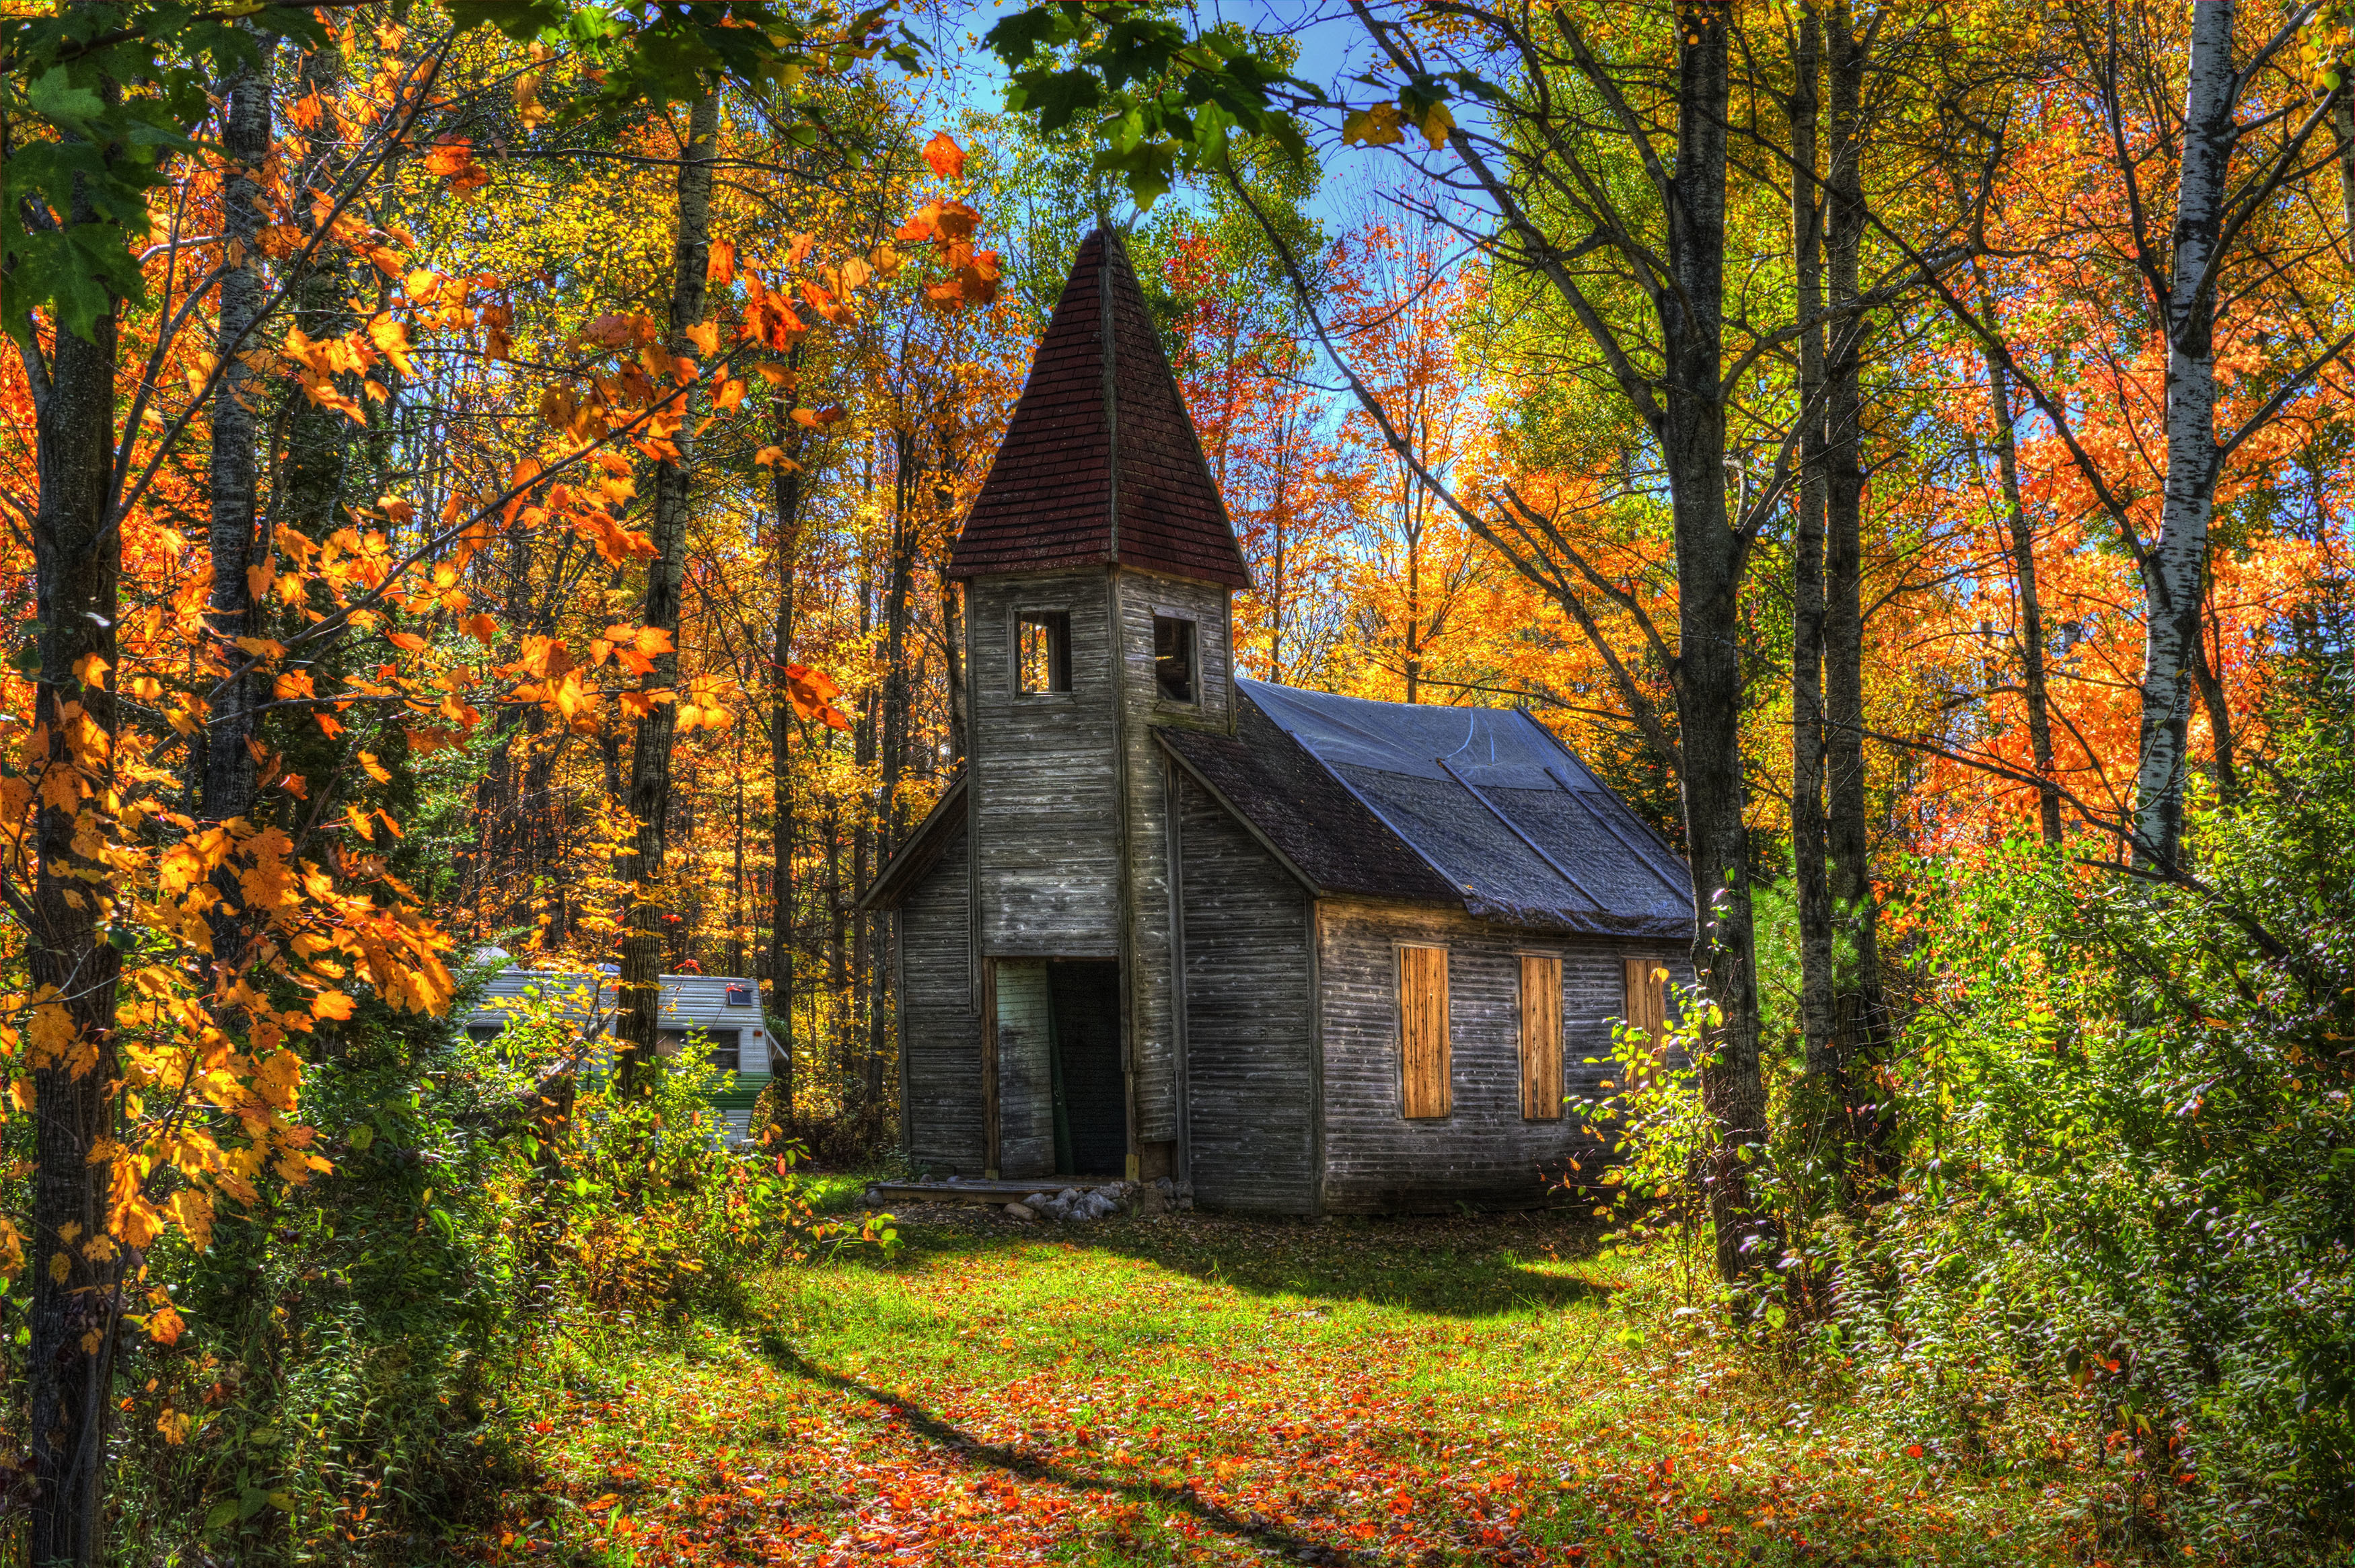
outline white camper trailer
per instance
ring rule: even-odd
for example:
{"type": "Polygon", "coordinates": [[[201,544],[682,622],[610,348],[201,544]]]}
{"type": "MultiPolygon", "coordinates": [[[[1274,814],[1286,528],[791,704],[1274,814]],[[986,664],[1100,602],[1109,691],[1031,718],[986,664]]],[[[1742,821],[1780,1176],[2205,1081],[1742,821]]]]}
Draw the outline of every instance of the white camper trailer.
{"type": "MultiPolygon", "coordinates": [[[[693,974],[659,975],[658,1054],[675,1056],[692,1029],[700,1029],[709,1041],[713,1065],[734,1075],[711,1099],[724,1134],[732,1144],[748,1138],[754,1100],[772,1076],[772,1037],[767,1030],[757,982],[747,978],[693,974]]],[[[570,1019],[601,1033],[611,1033],[615,1020],[617,974],[607,965],[603,972],[541,971],[508,967],[493,975],[481,1002],[465,1019],[467,1032],[479,1041],[496,1038],[527,997],[554,1003],[570,1019]]]]}

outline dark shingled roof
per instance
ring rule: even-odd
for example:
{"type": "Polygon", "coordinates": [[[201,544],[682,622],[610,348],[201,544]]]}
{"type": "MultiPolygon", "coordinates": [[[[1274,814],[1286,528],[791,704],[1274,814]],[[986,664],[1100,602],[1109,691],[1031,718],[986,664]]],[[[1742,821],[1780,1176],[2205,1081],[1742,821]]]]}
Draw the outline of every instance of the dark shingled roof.
{"type": "Polygon", "coordinates": [[[1690,939],[1692,914],[1689,869],[1626,806],[1526,712],[1371,702],[1239,680],[1244,698],[1234,739],[1172,729],[1158,732],[1164,744],[1318,890],[1455,904],[1476,916],[1530,928],[1576,933],[1690,939]]]}
{"type": "Polygon", "coordinates": [[[956,578],[1115,563],[1237,588],[1249,588],[1248,571],[1147,311],[1135,274],[1118,237],[1100,229],[1087,236],[1036,355],[1024,389],[991,469],[954,548],[949,570],[956,578]]]}

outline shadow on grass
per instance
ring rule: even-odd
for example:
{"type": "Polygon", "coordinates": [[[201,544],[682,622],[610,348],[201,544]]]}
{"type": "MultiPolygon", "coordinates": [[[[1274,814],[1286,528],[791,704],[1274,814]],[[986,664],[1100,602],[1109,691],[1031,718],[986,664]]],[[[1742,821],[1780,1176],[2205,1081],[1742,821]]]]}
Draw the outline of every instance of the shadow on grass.
{"type": "Polygon", "coordinates": [[[994,1211],[967,1211],[938,1223],[931,1214],[900,1216],[917,1254],[986,1254],[1046,1241],[1135,1260],[1260,1297],[1294,1297],[1324,1303],[1368,1303],[1439,1316],[1470,1319],[1559,1310],[1606,1298],[1614,1287],[1556,1271],[1548,1265],[1573,1263],[1593,1255],[1599,1234],[1593,1224],[1558,1214],[1453,1220],[1336,1220],[1307,1222],[1191,1214],[1154,1219],[1111,1219],[1082,1224],[1023,1224],[999,1219],[994,1211]]]}
{"type": "Polygon", "coordinates": [[[984,1443],[964,1429],[900,1397],[808,1360],[774,1334],[762,1334],[761,1350],[778,1369],[824,1387],[865,1398],[890,1411],[906,1427],[970,1464],[987,1467],[1028,1480],[1048,1482],[1076,1491],[1118,1496],[1180,1511],[1225,1536],[1286,1554],[1300,1562],[1337,1564],[1358,1561],[1354,1552],[1289,1533],[1253,1514],[1241,1514],[1203,1499],[1189,1489],[1150,1481],[1101,1477],[1033,1456],[1015,1447],[984,1443]]]}

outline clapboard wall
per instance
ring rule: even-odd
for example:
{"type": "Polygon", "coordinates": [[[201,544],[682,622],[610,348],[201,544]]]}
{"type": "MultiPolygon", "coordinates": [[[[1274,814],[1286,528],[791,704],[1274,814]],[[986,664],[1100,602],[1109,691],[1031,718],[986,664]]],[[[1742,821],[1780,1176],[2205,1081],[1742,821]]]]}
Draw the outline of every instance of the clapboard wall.
{"type": "Polygon", "coordinates": [[[1315,1019],[1307,896],[1297,881],[1195,782],[1178,774],[1174,810],[1182,940],[1185,1075],[1189,1174],[1199,1202],[1215,1209],[1303,1213],[1316,1212],[1316,1092],[1312,1031],[1315,1019]]]}
{"type": "Polygon", "coordinates": [[[968,586],[971,696],[970,762],[981,953],[992,957],[1118,957],[1121,938],[1122,845],[1118,779],[1118,667],[1113,653],[1113,599],[1103,568],[1030,576],[979,578],[968,586]],[[1058,612],[1069,617],[1071,691],[1018,696],[1014,690],[1015,621],[1025,611],[1058,612]]]}
{"type": "Polygon", "coordinates": [[[903,1118],[910,1158],[921,1171],[979,1175],[985,1161],[980,1024],[970,956],[969,837],[962,824],[953,826],[938,859],[905,896],[898,907],[899,1017],[903,1079],[903,1118]]]}
{"type": "Polygon", "coordinates": [[[1495,926],[1455,911],[1359,899],[1327,898],[1316,908],[1323,1082],[1323,1202],[1329,1213],[1370,1213],[1445,1209],[1458,1202],[1484,1204],[1537,1202],[1595,1147],[1574,1112],[1550,1121],[1524,1119],[1521,1104],[1518,1003],[1520,955],[1550,954],[1561,959],[1565,1094],[1572,1099],[1594,1096],[1606,1076],[1611,1049],[1612,1022],[1625,1012],[1625,959],[1656,957],[1678,978],[1689,975],[1689,956],[1664,946],[1562,938],[1495,926]],[[1402,1115],[1396,948],[1401,942],[1439,946],[1448,950],[1452,1112],[1446,1118],[1409,1120],[1402,1115]]]}
{"type": "Polygon", "coordinates": [[[1230,733],[1233,724],[1228,589],[1218,585],[1123,569],[1113,574],[1122,623],[1122,718],[1120,740],[1128,823],[1130,863],[1128,937],[1129,1039],[1135,1111],[1135,1139],[1141,1173],[1149,1178],[1172,1170],[1179,1125],[1167,849],[1167,763],[1151,736],[1157,726],[1199,727],[1230,733]],[[1198,702],[1174,703],[1161,696],[1156,668],[1156,619],[1163,617],[1191,620],[1196,626],[1198,702]]]}

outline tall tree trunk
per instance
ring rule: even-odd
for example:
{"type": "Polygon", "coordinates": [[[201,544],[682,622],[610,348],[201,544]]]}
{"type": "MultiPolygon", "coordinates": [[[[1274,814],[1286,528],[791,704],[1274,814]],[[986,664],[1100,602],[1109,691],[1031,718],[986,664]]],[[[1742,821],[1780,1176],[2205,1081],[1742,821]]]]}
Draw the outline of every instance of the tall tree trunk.
{"type": "MultiPolygon", "coordinates": [[[[918,534],[916,509],[921,474],[913,429],[894,431],[894,504],[890,562],[884,605],[884,676],[880,696],[880,768],[873,871],[879,872],[897,847],[900,838],[900,787],[906,771],[911,696],[907,642],[913,601],[912,584],[918,534]]],[[[865,1081],[867,1102],[870,1107],[883,1103],[884,1062],[890,1052],[890,916],[872,915],[870,1002],[865,1081]]]]}
{"type": "MultiPolygon", "coordinates": [[[[618,1078],[626,1091],[645,1092],[655,1069],[666,848],[676,704],[655,703],[635,725],[627,806],[635,828],[623,876],[630,901],[621,963],[618,1078]]],[[[709,217],[719,130],[719,97],[712,91],[695,101],[677,176],[677,232],[667,344],[669,354],[684,358],[694,352],[687,333],[703,315],[709,253],[709,217]]],[[[691,479],[688,425],[683,417],[673,437],[679,456],[656,465],[652,524],[655,556],[649,561],[642,623],[675,635],[679,630],[691,479]]],[[[656,656],[645,690],[675,690],[679,661],[675,649],[656,656]]]]}
{"type": "MultiPolygon", "coordinates": [[[[102,1147],[114,1135],[118,1080],[114,1022],[120,954],[103,937],[113,903],[112,869],[77,851],[78,830],[109,796],[115,701],[103,678],[85,684],[86,659],[115,660],[122,535],[111,516],[119,321],[110,310],[84,338],[60,327],[46,371],[26,355],[35,394],[38,490],[33,529],[40,641],[34,735],[26,760],[47,774],[79,776],[80,802],[64,806],[44,789],[36,796],[34,887],[25,959],[36,992],[52,995],[72,1024],[72,1039],[34,1053],[32,1083],[37,1100],[25,1436],[35,1486],[26,1541],[31,1563],[91,1565],[105,1561],[105,1489],[112,1371],[123,1254],[106,1247],[112,1163],[102,1147]],[[96,745],[75,744],[78,716],[94,726],[96,745]]],[[[79,198],[71,220],[91,225],[96,215],[79,198]]]]}
{"type": "Polygon", "coordinates": [[[747,928],[745,904],[746,853],[744,795],[744,760],[741,727],[734,730],[732,867],[727,969],[731,977],[747,974],[745,935],[747,928]]]}
{"type": "MultiPolygon", "coordinates": [[[[1827,577],[1826,643],[1826,758],[1830,895],[1839,939],[1835,948],[1834,1024],[1838,1069],[1847,1085],[1854,1148],[1859,1151],[1879,1147],[1878,1112],[1861,1104],[1881,1052],[1883,1010],[1877,942],[1877,904],[1870,865],[1864,742],[1861,521],[1865,482],[1860,375],[1861,345],[1868,330],[1867,314],[1851,307],[1831,335],[1826,366],[1827,577]]],[[[1835,309],[1857,304],[1865,221],[1861,180],[1863,87],[1870,61],[1870,33],[1859,37],[1848,0],[1833,0],[1828,18],[1831,114],[1827,254],[1830,302],[1835,309]]]]}
{"type": "Polygon", "coordinates": [[[1679,600],[1679,704],[1683,797],[1698,922],[1692,965],[1721,1020],[1703,1042],[1700,1086],[1720,1139],[1707,1178],[1718,1269],[1729,1280],[1774,1266],[1777,1249],[1770,1221],[1757,1210],[1748,1170],[1766,1150],[1766,1106],[1759,1059],[1758,1012],[1742,743],[1741,588],[1745,545],[1728,516],[1725,492],[1725,423],[1721,383],[1726,203],[1729,6],[1721,0],[1685,0],[1678,6],[1678,142],[1668,210],[1669,287],[1661,296],[1666,397],[1659,430],[1671,488],[1679,600]]]}
{"type": "MultiPolygon", "coordinates": [[[[770,1012],[773,1024],[773,1070],[776,1098],[789,1116],[794,1105],[794,885],[793,869],[797,840],[792,767],[792,741],[797,723],[784,671],[793,662],[797,587],[796,572],[804,484],[801,461],[806,447],[803,427],[791,423],[786,399],[776,403],[778,430],[796,432],[786,445],[793,461],[774,470],[776,608],[772,661],[771,709],[773,840],[772,911],[767,973],[771,983],[770,1012]]],[[[797,371],[801,350],[796,344],[789,363],[797,371]]]]}
{"type": "MultiPolygon", "coordinates": [[[[962,767],[966,757],[967,734],[966,694],[961,590],[947,574],[946,550],[943,550],[936,582],[944,659],[945,700],[949,753],[952,767],[962,767]]],[[[953,427],[945,420],[935,426],[933,514],[944,525],[952,519],[954,496],[952,483],[955,469],[953,427]]]]}
{"type": "MultiPolygon", "coordinates": [[[[262,380],[240,356],[260,346],[254,332],[269,290],[258,238],[263,226],[261,167],[271,154],[270,71],[273,40],[262,46],[259,62],[240,70],[228,84],[221,147],[227,162],[221,194],[223,233],[233,260],[222,276],[214,351],[221,364],[213,398],[208,470],[208,549],[214,574],[208,599],[208,629],[230,673],[220,682],[205,732],[202,815],[217,824],[244,816],[254,805],[258,767],[252,751],[259,683],[237,639],[255,634],[254,598],[248,573],[256,557],[259,497],[256,408],[262,380]]],[[[214,877],[221,895],[208,917],[216,962],[234,965],[242,946],[242,899],[235,872],[225,865],[214,877]]]]}
{"type": "MultiPolygon", "coordinates": [[[[1825,622],[1824,546],[1825,514],[1823,206],[1818,186],[1822,25],[1812,0],[1802,0],[1794,18],[1794,87],[1791,105],[1794,255],[1798,313],[1803,322],[1799,371],[1800,433],[1795,561],[1793,652],[1792,826],[1801,975],[1800,1013],[1807,1076],[1816,1086],[1819,1114],[1829,1118],[1845,1101],[1833,1036],[1833,925],[1828,875],[1824,791],[1823,673],[1825,622]]],[[[1818,1142],[1829,1128],[1818,1126],[1818,1142]]]]}
{"type": "Polygon", "coordinates": [[[962,585],[947,575],[947,563],[943,556],[937,580],[943,643],[949,752],[952,769],[964,766],[968,754],[969,716],[962,585]]]}
{"type": "Polygon", "coordinates": [[[2174,869],[2180,853],[2190,692],[2197,661],[2213,494],[2220,459],[2214,434],[2214,283],[2207,274],[2222,236],[2229,160],[2233,142],[2235,84],[2231,55],[2235,0],[2201,0],[2193,12],[2169,287],[2163,317],[2169,345],[2166,390],[2168,461],[2159,535],[2141,562],[2146,605],[2146,654],[2142,676],[2134,849],[2135,864],[2147,869],[2174,869]]]}
{"type": "MultiPolygon", "coordinates": [[[[2039,781],[2039,814],[2043,841],[2050,846],[2061,845],[2063,836],[2048,699],[2045,637],[2032,531],[2020,486],[2014,427],[2016,417],[2010,396],[2008,375],[1992,347],[1982,344],[1995,449],[2008,525],[2019,614],[2024,698],[2033,768],[2039,781]]],[[[1985,304],[1990,328],[1995,326],[1995,305],[1991,294],[1985,304]]]]}

